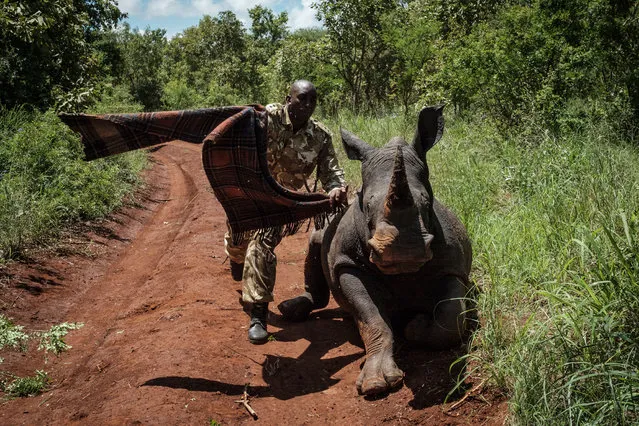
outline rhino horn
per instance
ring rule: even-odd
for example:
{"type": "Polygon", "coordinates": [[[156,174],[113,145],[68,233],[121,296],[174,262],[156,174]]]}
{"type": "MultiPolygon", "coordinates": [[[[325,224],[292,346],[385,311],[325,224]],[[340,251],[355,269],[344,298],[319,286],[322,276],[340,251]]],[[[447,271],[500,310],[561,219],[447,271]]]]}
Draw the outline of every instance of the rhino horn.
{"type": "Polygon", "coordinates": [[[404,208],[413,205],[413,200],[407,178],[402,150],[399,145],[397,148],[392,176],[385,202],[385,209],[384,216],[388,219],[392,210],[398,208],[404,208]]]}

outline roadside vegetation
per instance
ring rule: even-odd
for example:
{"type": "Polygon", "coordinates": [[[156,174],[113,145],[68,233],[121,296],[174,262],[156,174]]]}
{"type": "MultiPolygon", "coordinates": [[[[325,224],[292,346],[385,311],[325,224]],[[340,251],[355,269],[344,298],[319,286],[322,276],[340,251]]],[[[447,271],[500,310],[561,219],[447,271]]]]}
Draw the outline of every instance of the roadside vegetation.
{"type": "Polygon", "coordinates": [[[145,166],[147,160],[141,152],[88,163],[83,160],[83,153],[79,137],[60,121],[52,110],[44,113],[17,108],[9,110],[0,110],[0,260],[19,257],[24,254],[25,248],[50,241],[68,223],[102,217],[121,205],[124,199],[140,182],[139,173],[145,166]]]}
{"type": "Polygon", "coordinates": [[[337,139],[342,126],[378,147],[397,134],[411,140],[416,113],[424,104],[447,103],[445,138],[427,154],[435,195],[452,207],[468,228],[474,248],[473,278],[479,290],[477,303],[481,325],[472,341],[468,374],[486,386],[497,388],[508,397],[512,424],[631,424],[639,421],[639,126],[639,9],[636,3],[601,0],[546,1],[378,0],[319,0],[313,4],[325,27],[288,31],[288,16],[258,5],[251,9],[248,28],[231,11],[203,17],[198,24],[169,39],[163,29],[133,29],[121,23],[123,16],[113,0],[37,2],[0,5],[0,34],[3,39],[0,82],[0,258],[17,256],[26,244],[43,242],[66,222],[100,217],[116,206],[135,183],[144,159],[138,153],[84,164],[79,140],[59,123],[53,111],[130,112],[283,101],[289,84],[302,77],[315,82],[320,96],[317,114],[334,131],[336,148],[352,188],[360,184],[359,163],[347,160],[337,139]],[[55,25],[63,19],[74,25],[55,25]]]}
{"type": "MultiPolygon", "coordinates": [[[[51,352],[57,356],[72,347],[63,340],[69,331],[78,329],[82,327],[83,323],[63,323],[52,326],[48,331],[38,331],[26,332],[22,326],[13,323],[9,318],[0,313],[0,351],[6,352],[8,350],[27,352],[30,341],[38,341],[37,351],[45,351],[44,363],[48,362],[46,355],[51,352]]],[[[34,376],[18,377],[8,372],[0,370],[0,390],[7,398],[34,396],[46,390],[50,382],[50,378],[44,370],[36,370],[34,376]]],[[[0,366],[4,360],[0,357],[0,366]]]]}

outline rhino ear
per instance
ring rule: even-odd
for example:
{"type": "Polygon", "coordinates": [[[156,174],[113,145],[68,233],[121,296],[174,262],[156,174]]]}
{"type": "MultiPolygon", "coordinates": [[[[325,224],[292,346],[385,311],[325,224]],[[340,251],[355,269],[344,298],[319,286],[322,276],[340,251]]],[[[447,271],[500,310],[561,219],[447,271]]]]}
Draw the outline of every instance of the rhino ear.
{"type": "Polygon", "coordinates": [[[417,128],[413,143],[413,147],[421,157],[441,139],[444,129],[443,104],[440,105],[424,107],[419,114],[417,128]]]}
{"type": "Polygon", "coordinates": [[[348,131],[340,128],[340,131],[344,148],[349,159],[363,161],[365,158],[368,152],[372,151],[374,148],[369,145],[355,135],[348,131]]]}

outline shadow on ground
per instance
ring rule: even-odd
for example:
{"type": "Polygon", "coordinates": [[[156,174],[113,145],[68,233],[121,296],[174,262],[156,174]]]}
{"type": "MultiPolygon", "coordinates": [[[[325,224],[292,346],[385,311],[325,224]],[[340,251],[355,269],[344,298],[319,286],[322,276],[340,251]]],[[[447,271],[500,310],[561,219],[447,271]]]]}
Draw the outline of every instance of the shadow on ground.
{"type": "MultiPolygon", "coordinates": [[[[286,323],[279,315],[270,314],[270,323],[283,328],[272,335],[278,342],[291,342],[304,339],[311,343],[304,352],[296,358],[268,354],[262,364],[262,376],[267,386],[250,386],[248,390],[249,394],[263,397],[271,396],[281,400],[287,400],[295,397],[324,391],[340,381],[332,376],[351,363],[361,359],[360,368],[364,361],[363,345],[355,325],[350,316],[339,308],[320,311],[303,323],[286,323]],[[355,354],[339,355],[340,346],[348,342],[363,349],[355,354]],[[336,354],[331,357],[325,357],[330,351],[336,354]]],[[[408,404],[415,409],[422,409],[431,406],[441,404],[455,387],[456,379],[464,367],[463,363],[458,363],[451,368],[451,364],[464,354],[462,350],[433,352],[404,346],[400,344],[400,349],[396,356],[397,365],[406,373],[404,383],[411,391],[414,397],[408,404]]],[[[242,395],[245,385],[226,383],[210,379],[175,376],[153,378],[141,386],[158,386],[214,393],[219,392],[226,395],[242,395]]],[[[452,395],[449,401],[457,399],[462,395],[452,395]]],[[[384,394],[369,399],[380,399],[388,394],[384,394]]]]}

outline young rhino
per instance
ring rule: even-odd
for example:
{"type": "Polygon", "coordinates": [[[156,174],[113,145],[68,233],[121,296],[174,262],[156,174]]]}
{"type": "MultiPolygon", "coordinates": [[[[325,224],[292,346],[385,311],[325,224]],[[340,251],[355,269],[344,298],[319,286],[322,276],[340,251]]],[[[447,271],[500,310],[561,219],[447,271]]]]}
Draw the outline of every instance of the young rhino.
{"type": "Polygon", "coordinates": [[[443,130],[442,107],[426,107],[419,114],[417,131],[412,146],[400,138],[393,138],[382,148],[374,148],[347,131],[342,130],[342,138],[348,157],[362,161],[362,187],[355,200],[344,214],[335,218],[326,228],[312,235],[305,267],[306,292],[300,296],[283,302],[279,307],[285,318],[291,320],[304,320],[312,310],[327,306],[330,288],[337,302],[354,316],[368,356],[356,384],[360,393],[370,395],[386,391],[402,383],[403,374],[393,359],[393,329],[402,333],[405,339],[435,349],[444,349],[459,345],[466,331],[466,309],[464,301],[467,291],[471,260],[471,246],[464,227],[454,214],[433,197],[425,154],[441,137],[443,130]]]}

